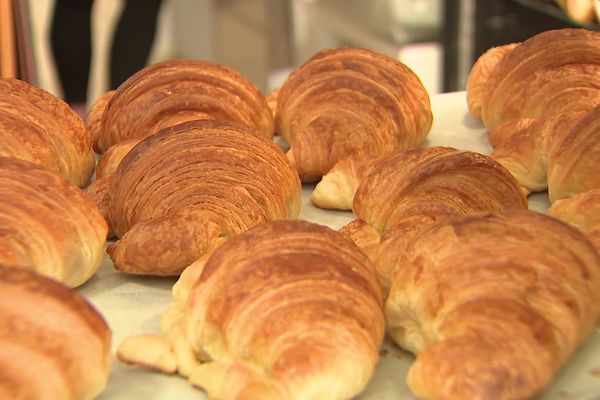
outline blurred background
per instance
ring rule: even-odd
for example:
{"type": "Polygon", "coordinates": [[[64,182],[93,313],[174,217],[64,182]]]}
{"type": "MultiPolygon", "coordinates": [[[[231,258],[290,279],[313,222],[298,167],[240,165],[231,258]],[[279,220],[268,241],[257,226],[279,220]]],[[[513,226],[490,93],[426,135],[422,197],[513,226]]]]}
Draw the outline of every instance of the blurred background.
{"type": "MultiPolygon", "coordinates": [[[[235,68],[259,87],[265,93],[278,86],[289,72],[324,47],[360,46],[398,58],[414,70],[431,93],[464,90],[467,75],[475,59],[488,48],[500,44],[520,41],[547,29],[574,27],[598,28],[596,9],[599,0],[564,1],[390,0],[164,0],[159,13],[156,32],[148,63],[179,57],[211,60],[235,68]]],[[[29,78],[40,86],[60,96],[62,92],[49,42],[49,35],[54,0],[0,0],[0,11],[10,4],[28,20],[21,29],[29,30],[30,62],[29,78]]],[[[123,0],[95,0],[92,10],[92,53],[90,77],[87,91],[90,102],[108,89],[108,68],[109,50],[116,23],[123,8],[123,0]]],[[[0,23],[0,31],[8,29],[3,19],[0,23]]]]}

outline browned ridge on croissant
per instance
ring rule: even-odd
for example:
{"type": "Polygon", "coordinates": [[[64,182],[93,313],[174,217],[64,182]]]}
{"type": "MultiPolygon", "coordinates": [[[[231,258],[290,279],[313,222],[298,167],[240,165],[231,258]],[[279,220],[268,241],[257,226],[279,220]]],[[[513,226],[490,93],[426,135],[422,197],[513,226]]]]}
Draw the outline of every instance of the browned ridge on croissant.
{"type": "Polygon", "coordinates": [[[432,119],[429,96],[416,75],[398,60],[360,48],[324,49],[290,74],[280,89],[276,101],[276,131],[292,146],[288,156],[293,160],[303,181],[315,181],[327,172],[338,161],[346,157],[362,153],[373,155],[389,153],[393,150],[414,147],[423,140],[431,127],[432,119]]]}
{"type": "Polygon", "coordinates": [[[388,330],[399,345],[418,355],[408,373],[408,383],[413,393],[420,398],[467,399],[517,399],[532,398],[543,390],[557,371],[592,331],[600,313],[600,256],[589,241],[577,230],[555,219],[540,213],[524,210],[509,211],[456,217],[421,231],[407,247],[408,261],[396,270],[385,309],[388,330]]]}
{"type": "Polygon", "coordinates": [[[0,262],[31,269],[60,281],[72,287],[78,286],[89,279],[98,269],[104,257],[107,231],[106,223],[95,204],[83,191],[60,176],[32,163],[14,158],[0,157],[0,262]]]}
{"type": "Polygon", "coordinates": [[[296,218],[300,207],[300,182],[297,174],[282,152],[273,142],[260,137],[253,130],[219,121],[206,120],[186,122],[163,130],[143,140],[128,153],[115,173],[105,179],[110,179],[108,214],[110,224],[115,234],[122,238],[108,249],[117,268],[130,272],[163,275],[176,275],[197,258],[212,251],[225,240],[256,225],[270,220],[296,218]]]}
{"type": "Polygon", "coordinates": [[[76,400],[94,399],[107,384],[110,367],[110,352],[111,332],[101,315],[82,297],[75,291],[53,280],[21,268],[0,263],[0,399],[76,400]]]}
{"type": "Polygon", "coordinates": [[[88,121],[98,127],[98,114],[102,114],[96,147],[102,153],[115,144],[128,139],[143,138],[171,125],[195,119],[210,119],[223,120],[253,128],[265,137],[271,138],[274,131],[273,117],[264,97],[253,84],[236,71],[228,67],[205,61],[178,59],[158,63],[144,68],[124,82],[115,92],[100,99],[97,107],[92,107],[95,116],[88,121]]]}
{"type": "Polygon", "coordinates": [[[91,137],[82,120],[66,103],[47,91],[20,80],[3,77],[0,81],[0,156],[19,158],[42,166],[64,177],[77,186],[84,186],[92,176],[95,162],[91,137]]]}

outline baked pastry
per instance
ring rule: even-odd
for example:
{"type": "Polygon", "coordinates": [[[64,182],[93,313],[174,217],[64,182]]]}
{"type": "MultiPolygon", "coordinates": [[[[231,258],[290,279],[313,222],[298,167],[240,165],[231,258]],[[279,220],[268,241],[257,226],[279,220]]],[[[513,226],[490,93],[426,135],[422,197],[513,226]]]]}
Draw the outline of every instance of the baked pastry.
{"type": "Polygon", "coordinates": [[[361,182],[372,172],[378,167],[379,161],[384,159],[390,155],[380,156],[357,155],[356,156],[343,159],[336,163],[322,178],[315,187],[309,198],[311,203],[320,208],[327,209],[352,210],[352,206],[355,194],[361,182]]]}
{"type": "Polygon", "coordinates": [[[374,155],[387,154],[395,150],[412,148],[420,144],[429,131],[432,123],[432,116],[429,97],[426,90],[413,72],[398,60],[361,48],[340,48],[322,50],[290,74],[278,91],[275,119],[277,133],[291,146],[287,154],[294,163],[303,182],[313,182],[318,180],[343,158],[361,154],[374,155]]]}
{"type": "Polygon", "coordinates": [[[91,199],[80,189],[62,177],[40,166],[14,158],[0,157],[0,263],[20,266],[54,278],[72,287],[79,286],[90,278],[98,269],[104,257],[107,232],[107,226],[98,209],[91,199]]]}
{"type": "Polygon", "coordinates": [[[491,130],[489,134],[490,143],[495,147],[491,156],[507,168],[528,192],[548,190],[550,201],[571,197],[576,194],[600,187],[600,177],[596,172],[600,167],[600,137],[596,134],[600,128],[600,105],[586,114],[570,113],[532,119],[523,119],[506,122],[491,130]]]}
{"type": "Polygon", "coordinates": [[[389,277],[395,267],[404,256],[404,248],[419,231],[432,224],[454,216],[483,211],[497,211],[513,208],[527,209],[527,200],[513,176],[501,165],[489,157],[478,153],[445,147],[428,147],[399,152],[387,157],[379,163],[378,168],[362,181],[354,198],[353,211],[361,223],[354,222],[347,228],[343,228],[342,232],[362,247],[371,246],[368,252],[374,260],[382,286],[386,293],[389,286],[389,277]],[[380,237],[377,244],[377,233],[380,237]]]}
{"type": "MultiPolygon", "coordinates": [[[[267,138],[272,138],[274,131],[273,117],[264,97],[253,84],[233,69],[206,61],[177,59],[154,64],[139,71],[117,88],[114,94],[99,98],[100,105],[92,107],[95,114],[102,114],[100,128],[97,136],[96,149],[102,153],[115,144],[125,140],[146,137],[166,127],[187,121],[199,119],[213,119],[226,121],[255,129],[261,135],[267,138]]],[[[93,124],[98,118],[92,118],[88,123],[93,124]]]]}
{"type": "Polygon", "coordinates": [[[135,138],[122,141],[114,145],[101,156],[96,166],[96,179],[101,179],[115,172],[122,160],[132,148],[140,142],[144,138],[135,138]]]}
{"type": "Polygon", "coordinates": [[[407,249],[408,261],[395,270],[385,312],[388,331],[399,345],[417,355],[409,371],[407,381],[412,392],[419,398],[470,399],[517,399],[532,398],[546,386],[560,367],[592,331],[600,313],[600,256],[588,240],[574,228],[544,214],[523,210],[510,211],[456,217],[422,231],[414,237],[407,249]]]}
{"type": "MultiPolygon", "coordinates": [[[[373,267],[366,256],[355,246],[330,228],[303,221],[278,221],[261,225],[228,241],[208,259],[190,266],[174,287],[174,303],[164,316],[161,324],[163,333],[171,343],[178,373],[188,377],[190,382],[206,390],[211,399],[349,399],[361,392],[373,374],[384,332],[381,293],[373,267]]],[[[159,350],[155,352],[151,336],[130,338],[119,347],[118,356],[126,361],[153,366],[155,354],[168,349],[158,336],[154,339],[159,350]],[[135,345],[137,339],[150,346],[143,349],[135,345]],[[141,354],[128,353],[131,348],[141,350],[141,354]],[[146,354],[152,359],[145,363],[146,354]]],[[[165,368],[174,364],[164,363],[165,368]]]]}
{"type": "Polygon", "coordinates": [[[300,208],[300,182],[297,174],[282,152],[272,141],[264,139],[251,129],[214,120],[197,120],[169,127],[141,141],[125,157],[115,173],[104,179],[109,179],[108,218],[111,230],[119,239],[107,249],[116,268],[128,273],[158,275],[179,275],[184,268],[203,255],[211,252],[229,238],[266,221],[296,218],[300,208]]]}
{"type": "Polygon", "coordinates": [[[548,210],[548,214],[572,225],[584,232],[600,252],[600,187],[586,192],[580,193],[572,197],[555,201],[548,210]]]}
{"type": "Polygon", "coordinates": [[[600,103],[600,32],[583,29],[560,29],[543,32],[513,47],[504,47],[499,50],[493,49],[481,56],[468,76],[467,91],[468,103],[473,114],[477,115],[479,105],[482,121],[489,130],[510,120],[576,112],[588,112],[600,103]],[[488,88],[483,90],[477,82],[486,81],[488,88]]]}
{"type": "Polygon", "coordinates": [[[0,81],[0,156],[17,158],[38,164],[66,178],[72,183],[81,187],[85,185],[93,174],[95,163],[91,137],[80,117],[63,101],[47,91],[20,80],[3,77],[0,81]]]}
{"type": "Polygon", "coordinates": [[[110,352],[111,332],[101,315],[77,292],[51,279],[21,268],[0,264],[0,399],[91,400],[101,393],[108,380],[111,359],[110,352]]]}

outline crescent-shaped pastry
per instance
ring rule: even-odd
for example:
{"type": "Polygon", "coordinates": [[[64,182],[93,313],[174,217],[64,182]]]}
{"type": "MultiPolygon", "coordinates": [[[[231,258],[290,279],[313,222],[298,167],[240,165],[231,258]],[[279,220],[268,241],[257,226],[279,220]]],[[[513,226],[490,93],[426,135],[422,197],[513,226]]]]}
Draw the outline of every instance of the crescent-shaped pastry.
{"type": "Polygon", "coordinates": [[[489,157],[478,153],[445,147],[430,147],[398,152],[383,159],[369,176],[362,181],[354,198],[353,211],[361,223],[353,222],[351,228],[344,228],[342,232],[359,244],[364,241],[369,247],[368,252],[374,259],[382,287],[387,291],[390,275],[398,260],[404,258],[404,249],[414,235],[425,227],[453,216],[483,211],[497,211],[513,208],[527,209],[527,200],[515,179],[505,168],[489,157]],[[380,235],[379,244],[374,238],[375,232],[380,235]]]}
{"type": "Polygon", "coordinates": [[[567,224],[540,213],[523,210],[510,211],[455,217],[419,232],[407,248],[408,261],[398,266],[393,275],[390,293],[385,305],[386,321],[389,333],[397,343],[417,356],[408,373],[408,385],[416,397],[431,399],[522,399],[535,397],[550,381],[561,366],[592,331],[600,313],[600,256],[585,236],[567,224]]]}
{"type": "Polygon", "coordinates": [[[21,268],[0,263],[0,399],[71,400],[91,400],[101,393],[108,380],[111,357],[110,351],[111,331],[101,315],[77,292],[51,279],[21,268]]]}
{"type": "MultiPolygon", "coordinates": [[[[261,225],[228,241],[207,260],[191,265],[174,287],[174,303],[162,320],[162,329],[173,349],[178,373],[188,377],[191,383],[206,390],[211,399],[350,399],[362,391],[373,374],[384,332],[381,291],[372,265],[366,256],[352,243],[330,228],[302,221],[277,221],[261,225]]],[[[170,363],[153,364],[154,356],[168,349],[160,337],[141,336],[130,338],[120,346],[118,354],[121,359],[161,369],[175,366],[170,363]],[[146,349],[135,344],[141,340],[146,349]]]]}
{"type": "Polygon", "coordinates": [[[0,81],[0,156],[17,158],[41,165],[49,170],[66,178],[72,183],[81,187],[85,185],[93,174],[95,163],[91,137],[80,117],[63,101],[47,91],[20,80],[3,77],[0,81]]]}
{"type": "Polygon", "coordinates": [[[360,154],[383,155],[395,150],[415,147],[425,138],[432,124],[432,116],[429,97],[423,85],[412,71],[398,60],[361,48],[340,48],[322,50],[290,74],[279,90],[276,102],[276,131],[290,146],[288,156],[294,163],[303,182],[315,182],[343,158],[360,154]]]}
{"type": "MultiPolygon", "coordinates": [[[[103,115],[95,146],[101,154],[112,146],[125,140],[144,138],[164,128],[187,121],[201,119],[216,119],[252,128],[267,138],[272,138],[274,131],[274,123],[272,113],[260,91],[249,81],[233,69],[207,61],[176,59],[153,64],[139,71],[123,83],[113,94],[99,99],[100,104],[92,107],[93,113],[103,115]]],[[[96,124],[97,118],[93,117],[87,123],[96,124]]]]}
{"type": "Polygon", "coordinates": [[[229,238],[262,223],[272,220],[296,218],[300,207],[300,182],[297,174],[282,152],[272,141],[264,139],[251,129],[214,120],[199,120],[176,125],[144,139],[133,148],[122,161],[115,173],[109,176],[108,217],[112,231],[120,239],[107,249],[116,267],[128,273],[159,275],[178,275],[187,266],[200,257],[211,252],[229,238]]]}
{"type": "MultiPolygon", "coordinates": [[[[467,98],[478,98],[482,121],[487,128],[491,129],[504,122],[516,119],[529,118],[566,113],[589,111],[600,103],[600,32],[583,29],[560,29],[543,32],[517,45],[490,50],[477,61],[469,77],[467,98]],[[486,81],[489,88],[483,90],[477,82],[486,81]],[[492,70],[480,68],[480,64],[489,65],[492,70]],[[472,93],[473,88],[482,93],[472,93]]],[[[478,115],[477,106],[470,108],[478,115]]]]}
{"type": "Polygon", "coordinates": [[[79,286],[90,278],[98,270],[104,257],[107,232],[107,225],[95,204],[83,191],[60,176],[47,170],[41,166],[13,158],[0,157],[0,262],[34,270],[39,273],[54,278],[72,287],[79,286]]]}

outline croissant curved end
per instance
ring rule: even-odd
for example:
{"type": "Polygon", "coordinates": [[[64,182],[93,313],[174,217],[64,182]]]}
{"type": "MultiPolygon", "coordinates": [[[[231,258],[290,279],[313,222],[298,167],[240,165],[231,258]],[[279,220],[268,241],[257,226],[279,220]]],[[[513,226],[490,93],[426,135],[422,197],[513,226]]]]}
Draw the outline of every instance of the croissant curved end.
{"type": "Polygon", "coordinates": [[[332,171],[324,176],[316,186],[310,197],[310,201],[317,207],[326,209],[351,210],[355,193],[357,188],[353,186],[347,176],[342,171],[332,171]]]}
{"type": "Polygon", "coordinates": [[[143,334],[127,338],[117,347],[117,355],[118,359],[124,362],[143,366],[149,369],[157,370],[164,373],[171,374],[177,372],[177,360],[167,339],[159,335],[143,334]]]}

